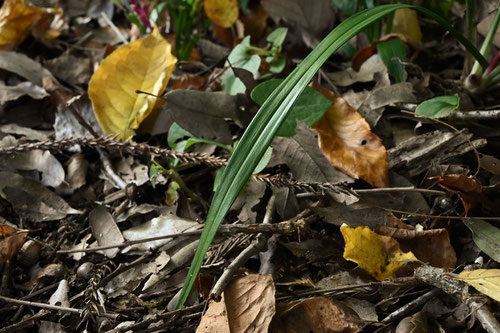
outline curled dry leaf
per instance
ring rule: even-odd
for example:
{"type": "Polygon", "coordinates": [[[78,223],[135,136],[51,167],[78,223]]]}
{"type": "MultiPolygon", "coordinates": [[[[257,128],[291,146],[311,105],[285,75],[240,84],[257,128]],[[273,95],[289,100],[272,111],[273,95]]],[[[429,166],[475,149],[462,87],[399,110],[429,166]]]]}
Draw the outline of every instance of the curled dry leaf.
{"type": "Polygon", "coordinates": [[[378,235],[366,227],[351,228],[344,224],[340,229],[345,241],[344,258],[357,263],[362,268],[368,272],[375,278],[380,281],[394,277],[398,271],[408,263],[414,261],[418,261],[412,252],[405,253],[401,250],[398,242],[391,237],[378,235]]]}
{"type": "Polygon", "coordinates": [[[166,87],[177,60],[171,53],[171,46],[161,35],[156,27],[152,34],[144,38],[120,47],[105,59],[90,80],[88,92],[97,119],[101,127],[106,134],[117,134],[119,138],[127,140],[135,135],[135,131],[143,120],[157,107],[162,103],[161,99],[143,94],[136,94],[137,89],[156,95],[161,95],[166,87]]]}
{"type": "Polygon", "coordinates": [[[238,18],[239,11],[239,7],[238,0],[204,0],[204,4],[205,12],[210,20],[214,23],[224,28],[229,28],[235,23],[238,18]]]}
{"type": "Polygon", "coordinates": [[[13,50],[28,36],[30,29],[36,21],[40,19],[45,12],[40,8],[26,4],[24,0],[6,0],[0,10],[0,50],[13,50]]]}
{"type": "Polygon", "coordinates": [[[318,143],[321,149],[331,165],[339,169],[351,177],[358,179],[360,178],[377,187],[386,187],[389,185],[388,168],[389,165],[385,147],[383,145],[380,138],[370,131],[370,127],[366,120],[342,98],[336,96],[330,91],[318,85],[312,86],[334,103],[320,120],[311,127],[319,133],[318,143]]]}
{"type": "Polygon", "coordinates": [[[437,179],[440,186],[449,191],[453,192],[457,194],[461,200],[463,204],[466,216],[473,205],[477,202],[482,191],[482,186],[478,179],[474,177],[469,176],[462,174],[444,174],[437,177],[432,177],[432,179],[437,179]]]}
{"type": "Polygon", "coordinates": [[[0,245],[0,265],[4,263],[18,253],[22,247],[25,241],[27,236],[26,232],[17,233],[17,228],[13,227],[6,224],[0,224],[0,238],[1,236],[0,245]]]}

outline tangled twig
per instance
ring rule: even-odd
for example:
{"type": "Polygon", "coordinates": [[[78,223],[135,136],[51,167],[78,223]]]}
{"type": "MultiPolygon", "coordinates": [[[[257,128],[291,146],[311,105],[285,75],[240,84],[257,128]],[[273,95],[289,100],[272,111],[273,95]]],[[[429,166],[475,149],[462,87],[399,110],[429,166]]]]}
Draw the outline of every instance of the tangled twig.
{"type": "MultiPolygon", "coordinates": [[[[12,154],[39,149],[55,151],[60,151],[76,145],[95,149],[99,148],[111,151],[116,151],[125,152],[134,155],[150,155],[163,157],[177,159],[183,163],[196,164],[201,164],[216,168],[221,168],[227,166],[227,161],[225,158],[209,156],[203,154],[197,153],[178,152],[173,150],[130,141],[121,141],[111,137],[100,137],[96,138],[80,137],[75,138],[69,138],[36,142],[31,142],[9,147],[4,147],[0,148],[0,154],[12,154]]],[[[323,193],[327,191],[356,195],[346,184],[342,183],[338,184],[328,183],[311,183],[298,181],[282,175],[253,175],[253,178],[264,183],[269,186],[284,187],[292,187],[300,191],[315,192],[323,193]]]]}

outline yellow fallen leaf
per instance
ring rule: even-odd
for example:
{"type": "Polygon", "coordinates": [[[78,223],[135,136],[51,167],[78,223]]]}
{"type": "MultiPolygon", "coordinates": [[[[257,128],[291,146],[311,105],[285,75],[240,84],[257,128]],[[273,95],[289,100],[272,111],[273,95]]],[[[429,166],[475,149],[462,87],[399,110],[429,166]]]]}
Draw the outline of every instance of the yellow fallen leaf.
{"type": "Polygon", "coordinates": [[[238,0],[204,0],[204,4],[205,12],[208,17],[211,21],[219,26],[226,28],[230,27],[235,23],[238,18],[239,13],[239,9],[238,0]]]}
{"type": "Polygon", "coordinates": [[[500,302],[500,269],[480,269],[472,271],[462,271],[459,275],[459,279],[472,286],[480,292],[486,295],[499,302],[500,302]]]}
{"type": "Polygon", "coordinates": [[[120,139],[127,140],[131,138],[140,124],[163,99],[143,94],[137,94],[136,89],[156,95],[160,95],[164,92],[177,60],[171,53],[171,46],[161,35],[156,26],[153,33],[146,37],[120,47],[108,56],[102,63],[93,75],[89,83],[88,93],[97,119],[101,127],[106,134],[117,134],[120,139]]]}
{"type": "Polygon", "coordinates": [[[334,103],[320,120],[311,127],[318,132],[318,140],[320,148],[330,164],[350,176],[357,179],[361,178],[367,182],[377,187],[387,187],[389,184],[388,169],[388,160],[385,147],[383,145],[380,138],[370,131],[370,127],[366,120],[342,98],[336,96],[329,90],[318,85],[314,84],[313,87],[334,103]]]}
{"type": "Polygon", "coordinates": [[[44,13],[43,9],[26,4],[23,0],[5,0],[0,10],[0,49],[10,51],[15,49],[28,35],[32,26],[44,13]]]}
{"type": "Polygon", "coordinates": [[[392,28],[392,32],[405,35],[410,39],[408,41],[414,49],[418,49],[420,45],[422,37],[422,34],[419,23],[417,13],[415,10],[407,8],[403,8],[395,11],[392,28]]]}
{"type": "Polygon", "coordinates": [[[411,252],[405,253],[400,250],[399,243],[391,237],[378,235],[367,227],[358,227],[354,229],[343,224],[340,229],[345,241],[345,247],[343,257],[347,260],[355,262],[362,268],[368,272],[375,278],[380,281],[394,277],[396,272],[410,262],[419,261],[411,252]]]}

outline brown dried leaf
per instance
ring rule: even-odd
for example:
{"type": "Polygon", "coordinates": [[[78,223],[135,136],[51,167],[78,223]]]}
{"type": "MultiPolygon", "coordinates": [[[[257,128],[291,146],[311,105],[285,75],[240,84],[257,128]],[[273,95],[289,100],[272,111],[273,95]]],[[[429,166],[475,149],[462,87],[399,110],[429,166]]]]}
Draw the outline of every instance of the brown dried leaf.
{"type": "Polygon", "coordinates": [[[377,187],[386,187],[389,185],[388,168],[388,160],[385,147],[383,146],[380,138],[370,131],[370,127],[366,120],[342,98],[337,97],[330,91],[318,85],[312,86],[325,96],[335,103],[328,109],[323,118],[312,126],[319,134],[318,142],[323,153],[333,167],[334,166],[353,178],[359,179],[360,178],[377,187]]]}
{"type": "Polygon", "coordinates": [[[313,332],[317,333],[338,332],[352,333],[361,331],[364,325],[355,311],[340,302],[332,300],[326,297],[315,297],[296,302],[277,304],[277,313],[272,322],[269,332],[274,333],[301,332],[313,332]]]}
{"type": "Polygon", "coordinates": [[[18,253],[25,241],[27,236],[27,232],[16,233],[17,229],[8,225],[4,224],[0,224],[0,237],[3,237],[0,240],[0,265],[4,263],[18,253]]]}
{"type": "Polygon", "coordinates": [[[482,191],[482,186],[478,179],[474,177],[467,176],[463,174],[444,174],[437,177],[432,177],[432,179],[438,179],[439,185],[449,191],[456,193],[460,198],[463,204],[466,216],[472,207],[478,200],[478,196],[482,191]]]}
{"type": "Polygon", "coordinates": [[[275,291],[273,281],[271,275],[263,275],[254,274],[234,279],[226,288],[221,302],[214,302],[210,303],[208,311],[203,317],[198,327],[197,332],[267,332],[271,321],[275,313],[275,300],[274,295],[275,291]]]}

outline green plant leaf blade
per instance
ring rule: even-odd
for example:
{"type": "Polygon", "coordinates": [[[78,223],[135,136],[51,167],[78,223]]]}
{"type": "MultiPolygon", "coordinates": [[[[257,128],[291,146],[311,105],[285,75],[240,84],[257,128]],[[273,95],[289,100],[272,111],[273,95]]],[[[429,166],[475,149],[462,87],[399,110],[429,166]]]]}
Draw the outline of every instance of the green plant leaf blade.
{"type": "Polygon", "coordinates": [[[441,96],[430,99],[423,102],[416,107],[415,113],[418,114],[434,118],[440,118],[445,117],[449,115],[454,111],[459,108],[459,95],[453,96],[441,96]]]}
{"type": "Polygon", "coordinates": [[[386,41],[377,44],[377,49],[380,56],[387,68],[389,73],[390,74],[395,77],[397,82],[405,82],[407,78],[407,73],[402,62],[406,61],[406,48],[402,41],[398,38],[393,38],[386,41]]]}
{"type": "Polygon", "coordinates": [[[483,220],[475,219],[465,219],[464,222],[467,227],[472,231],[473,235],[473,240],[476,245],[485,253],[493,259],[498,262],[500,262],[500,229],[487,222],[483,220]]]}
{"type": "MultiPolygon", "coordinates": [[[[306,87],[297,99],[283,123],[276,134],[277,136],[288,137],[295,135],[296,121],[297,119],[303,121],[309,126],[310,126],[319,121],[324,114],[332,104],[332,102],[317,91],[310,87],[306,87]]],[[[251,97],[257,104],[262,105],[271,94],[284,80],[279,79],[265,81],[252,90],[251,97]]]]}
{"type": "Polygon", "coordinates": [[[442,18],[434,13],[424,8],[400,4],[393,4],[380,6],[355,14],[344,21],[331,32],[273,92],[263,105],[248,127],[230,159],[222,177],[222,181],[213,198],[206,220],[204,229],[185,282],[179,297],[177,308],[181,307],[187,299],[201,267],[206,253],[216,233],[219,226],[270,143],[296,100],[315,74],[326,60],[338,49],[351,38],[369,25],[397,9],[402,8],[414,8],[433,18],[455,35],[460,42],[486,67],[487,62],[472,45],[442,18]]]}

